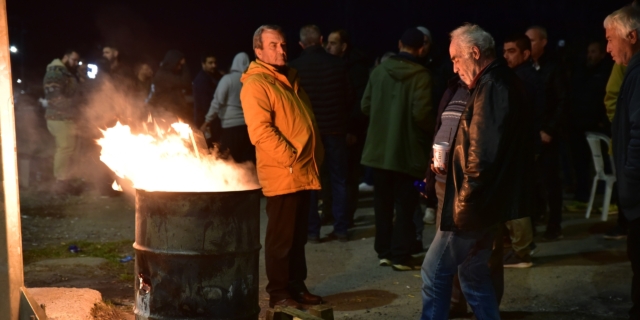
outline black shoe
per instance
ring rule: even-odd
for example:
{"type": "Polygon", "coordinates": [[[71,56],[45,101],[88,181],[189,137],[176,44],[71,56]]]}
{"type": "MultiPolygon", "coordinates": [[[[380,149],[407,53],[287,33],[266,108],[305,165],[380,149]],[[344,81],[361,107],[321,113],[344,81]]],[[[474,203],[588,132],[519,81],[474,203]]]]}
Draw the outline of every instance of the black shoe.
{"type": "Polygon", "coordinates": [[[327,238],[330,240],[337,240],[340,242],[347,242],[349,241],[349,237],[348,234],[341,234],[335,233],[335,230],[327,235],[327,238]]]}
{"type": "Polygon", "coordinates": [[[320,239],[318,235],[308,235],[307,243],[312,243],[316,244],[320,243],[320,239]]]}
{"type": "Polygon", "coordinates": [[[311,294],[308,290],[303,290],[297,291],[293,290],[289,290],[293,299],[297,302],[301,304],[310,305],[318,305],[323,303],[322,297],[317,295],[311,294]]]}
{"type": "Polygon", "coordinates": [[[527,256],[523,258],[519,257],[513,250],[509,250],[505,255],[503,259],[503,262],[504,268],[529,268],[532,266],[531,257],[527,256]]]}
{"type": "Polygon", "coordinates": [[[423,244],[421,240],[416,240],[413,245],[411,250],[411,254],[414,255],[422,253],[425,251],[423,244]]]}
{"type": "Polygon", "coordinates": [[[627,234],[627,231],[618,225],[612,228],[612,229],[605,233],[604,238],[604,239],[613,240],[620,240],[626,238],[627,234]]]}
{"type": "Polygon", "coordinates": [[[288,307],[294,308],[299,310],[303,310],[302,306],[296,301],[294,299],[290,298],[286,298],[278,301],[274,301],[269,303],[269,307],[273,308],[277,306],[288,307]]]}
{"type": "Polygon", "coordinates": [[[561,228],[547,228],[542,238],[546,241],[554,241],[562,239],[563,237],[562,233],[561,228]]]}

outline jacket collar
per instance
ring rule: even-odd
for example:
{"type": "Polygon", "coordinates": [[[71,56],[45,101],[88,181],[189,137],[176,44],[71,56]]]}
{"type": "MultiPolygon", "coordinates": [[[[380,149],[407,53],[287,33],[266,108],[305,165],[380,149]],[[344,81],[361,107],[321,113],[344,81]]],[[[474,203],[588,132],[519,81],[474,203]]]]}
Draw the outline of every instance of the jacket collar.
{"type": "Polygon", "coordinates": [[[321,47],[323,46],[318,45],[314,45],[312,46],[311,46],[304,48],[301,54],[302,55],[318,53],[322,52],[324,53],[326,52],[324,48],[321,47]]]}
{"type": "Polygon", "coordinates": [[[627,66],[627,70],[626,73],[628,74],[631,69],[638,67],[639,64],[640,66],[640,52],[638,52],[634,54],[630,60],[627,66]]]}
{"type": "Polygon", "coordinates": [[[478,83],[485,74],[498,67],[506,63],[502,59],[498,58],[497,58],[487,65],[484,69],[480,71],[476,77],[469,86],[470,90],[475,88],[478,83]]]}
{"type": "Polygon", "coordinates": [[[269,74],[284,84],[292,88],[297,92],[298,88],[298,82],[297,71],[293,68],[288,67],[286,76],[278,71],[275,67],[260,60],[256,58],[255,63],[258,64],[261,68],[266,69],[265,73],[269,74]]]}

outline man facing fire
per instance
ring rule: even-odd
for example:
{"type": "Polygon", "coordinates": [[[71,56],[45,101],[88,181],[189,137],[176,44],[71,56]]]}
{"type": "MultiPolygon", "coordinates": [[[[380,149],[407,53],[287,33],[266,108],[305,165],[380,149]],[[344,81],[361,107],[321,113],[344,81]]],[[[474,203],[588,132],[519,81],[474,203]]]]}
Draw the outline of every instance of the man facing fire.
{"type": "Polygon", "coordinates": [[[265,243],[265,260],[268,283],[266,290],[270,296],[270,308],[277,305],[301,308],[300,304],[322,304],[322,298],[309,293],[304,282],[307,276],[305,250],[310,202],[309,190],[320,190],[320,183],[318,169],[322,161],[323,151],[319,133],[308,96],[300,86],[296,70],[286,66],[287,57],[285,36],[280,27],[273,25],[263,25],[256,30],[253,39],[253,46],[257,59],[251,63],[241,79],[243,85],[240,96],[250,139],[256,148],[258,178],[267,200],[266,209],[268,220],[265,243]]]}

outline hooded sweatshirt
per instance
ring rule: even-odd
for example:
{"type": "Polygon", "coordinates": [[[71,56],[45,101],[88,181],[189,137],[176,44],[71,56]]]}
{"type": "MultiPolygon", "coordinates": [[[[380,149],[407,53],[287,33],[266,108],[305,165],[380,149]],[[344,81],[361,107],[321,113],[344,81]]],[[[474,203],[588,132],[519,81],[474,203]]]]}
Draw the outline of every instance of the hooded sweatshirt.
{"type": "Polygon", "coordinates": [[[45,95],[48,105],[45,115],[46,120],[72,120],[78,117],[78,101],[77,97],[79,92],[78,87],[78,82],[76,76],[69,71],[60,59],[55,59],[47,66],[43,84],[45,95]]]}
{"type": "Polygon", "coordinates": [[[228,128],[238,126],[245,125],[244,115],[240,98],[240,94],[242,87],[241,77],[243,72],[248,68],[250,62],[249,57],[246,53],[242,52],[235,55],[231,68],[230,73],[223,76],[218,85],[216,90],[208,112],[205,118],[206,123],[214,120],[216,116],[220,118],[222,128],[228,128]]]}
{"type": "Polygon", "coordinates": [[[386,60],[373,70],[366,88],[362,101],[362,112],[369,116],[370,120],[361,163],[367,166],[404,173],[417,178],[422,178],[429,163],[430,145],[433,139],[433,131],[435,119],[431,97],[432,83],[428,71],[421,65],[399,56],[395,56],[386,60]]]}

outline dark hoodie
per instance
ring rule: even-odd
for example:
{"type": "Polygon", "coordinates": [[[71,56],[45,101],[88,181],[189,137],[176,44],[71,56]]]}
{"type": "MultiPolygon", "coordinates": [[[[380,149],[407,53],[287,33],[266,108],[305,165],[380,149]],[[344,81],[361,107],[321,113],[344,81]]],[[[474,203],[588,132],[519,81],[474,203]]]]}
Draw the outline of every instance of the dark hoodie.
{"type": "Polygon", "coordinates": [[[192,118],[192,113],[185,98],[185,94],[190,88],[190,76],[186,65],[183,65],[181,70],[176,70],[176,68],[184,56],[180,51],[174,50],[170,50],[166,54],[153,80],[150,94],[146,102],[156,111],[161,110],[167,111],[184,121],[190,121],[192,118]]]}

